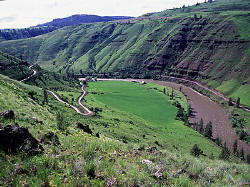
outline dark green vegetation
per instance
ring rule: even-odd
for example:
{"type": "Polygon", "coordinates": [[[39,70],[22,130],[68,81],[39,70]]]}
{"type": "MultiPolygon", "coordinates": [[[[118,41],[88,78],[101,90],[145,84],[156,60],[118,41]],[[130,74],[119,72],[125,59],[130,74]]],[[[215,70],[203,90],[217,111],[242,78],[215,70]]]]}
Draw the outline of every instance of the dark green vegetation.
{"type": "Polygon", "coordinates": [[[23,29],[0,29],[0,41],[13,40],[29,38],[37,36],[48,33],[63,27],[68,26],[77,25],[85,23],[105,22],[110,21],[128,19],[129,19],[133,17],[117,16],[105,16],[103,17],[95,15],[75,15],[68,17],[64,18],[56,19],[50,22],[38,25],[34,27],[25,28],[23,29]]]}
{"type": "Polygon", "coordinates": [[[52,27],[45,26],[41,27],[33,27],[21,29],[0,29],[0,42],[8,40],[14,40],[28,38],[34,37],[40,35],[45,34],[49,32],[51,32],[57,29],[56,27],[52,27]]]}
{"type": "Polygon", "coordinates": [[[28,63],[20,59],[2,52],[0,50],[0,72],[1,74],[9,76],[9,77],[17,80],[21,80],[25,78],[33,73],[33,71],[28,68],[28,63]]]}
{"type": "MultiPolygon", "coordinates": [[[[43,105],[43,90],[37,87],[23,84],[0,75],[0,105],[1,111],[13,108],[16,118],[12,120],[1,119],[1,125],[17,123],[24,127],[29,128],[30,133],[36,138],[41,140],[44,151],[36,156],[28,156],[24,153],[8,155],[0,151],[0,186],[8,185],[19,186],[23,185],[36,186],[77,186],[83,184],[88,186],[135,185],[187,186],[197,186],[224,185],[237,186],[242,183],[249,181],[249,166],[236,160],[228,162],[218,160],[219,148],[214,145],[194,131],[183,125],[181,121],[176,121],[174,125],[187,132],[194,138],[190,141],[199,141],[199,148],[206,154],[213,152],[215,156],[201,156],[197,159],[189,155],[192,145],[184,144],[178,140],[178,136],[182,137],[186,132],[180,132],[174,136],[163,136],[165,130],[158,125],[154,127],[152,121],[139,118],[142,113],[136,115],[130,114],[130,105],[134,102],[139,105],[140,101],[130,101],[123,93],[130,94],[132,89],[138,94],[147,92],[151,97],[163,99],[164,106],[171,112],[169,117],[173,118],[178,109],[169,104],[177,99],[186,110],[187,106],[185,98],[178,92],[174,90],[174,100],[169,101],[171,90],[167,88],[167,94],[163,94],[163,87],[152,85],[141,85],[134,83],[112,83],[123,92],[115,93],[115,87],[109,92],[111,82],[91,83],[87,88],[90,92],[86,99],[87,106],[99,107],[96,117],[90,118],[83,118],[73,110],[56,101],[52,96],[48,95],[48,104],[43,105]],[[107,98],[118,94],[130,103],[124,108],[120,108],[107,98]],[[93,135],[88,134],[77,128],[79,122],[83,124],[89,124],[93,135]],[[57,138],[48,139],[48,134],[56,134],[57,138]],[[30,92],[35,92],[33,99],[29,94],[30,92]],[[92,136],[99,132],[100,138],[92,136]],[[168,141],[164,142],[165,137],[168,141]]],[[[65,90],[58,93],[74,103],[80,93],[78,89],[72,88],[72,92],[65,90]]],[[[149,95],[141,96],[148,99],[149,95]]]]}
{"type": "Polygon", "coordinates": [[[36,25],[39,26],[50,26],[54,27],[59,28],[66,26],[70,26],[77,25],[85,23],[86,23],[105,22],[118,20],[129,19],[133,17],[123,16],[102,16],[94,15],[76,14],[78,15],[73,15],[69,17],[55,19],[52,21],[47,23],[36,25]]]}
{"type": "Polygon", "coordinates": [[[0,43],[0,49],[13,55],[18,55],[23,54],[25,60],[36,63],[45,69],[65,73],[69,75],[90,72],[120,72],[115,75],[131,76],[134,77],[151,77],[156,74],[167,74],[173,76],[199,80],[215,88],[236,100],[240,96],[241,103],[250,106],[249,91],[250,76],[249,55],[249,34],[250,30],[249,23],[250,6],[248,0],[230,1],[221,1],[211,3],[204,3],[194,6],[178,9],[170,10],[157,14],[136,18],[131,20],[106,23],[87,24],[63,28],[51,33],[31,39],[12,41],[8,41],[0,43]]]}

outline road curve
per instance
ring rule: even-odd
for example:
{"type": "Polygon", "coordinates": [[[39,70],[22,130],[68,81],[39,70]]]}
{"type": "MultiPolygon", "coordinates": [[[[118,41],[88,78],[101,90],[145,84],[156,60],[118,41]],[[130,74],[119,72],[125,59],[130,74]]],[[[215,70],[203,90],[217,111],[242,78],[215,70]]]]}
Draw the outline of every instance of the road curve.
{"type": "MultiPolygon", "coordinates": [[[[35,70],[33,70],[33,74],[26,78],[20,81],[21,82],[22,82],[26,81],[30,79],[37,74],[37,71],[35,70]]],[[[34,66],[32,65],[30,65],[29,68],[30,69],[34,66]]]]}
{"type": "Polygon", "coordinates": [[[87,93],[84,89],[84,86],[81,87],[83,88],[81,88],[83,92],[81,96],[79,97],[78,102],[78,103],[82,108],[85,112],[84,112],[80,109],[77,107],[66,102],[61,99],[60,98],[59,96],[52,91],[48,91],[51,95],[55,97],[55,99],[64,104],[66,104],[66,105],[71,107],[72,108],[78,113],[84,116],[93,116],[94,114],[94,113],[81,103],[81,102],[85,95],[86,97],[87,93]]]}
{"type": "MultiPolygon", "coordinates": [[[[78,104],[82,107],[85,112],[86,110],[86,113],[82,112],[82,110],[77,107],[66,102],[60,99],[59,96],[57,96],[53,91],[49,91],[49,90],[47,91],[53,96],[60,102],[65,104],[71,107],[78,113],[84,116],[93,116],[94,114],[94,113],[81,103],[81,102],[85,95],[87,95],[87,91],[84,90],[84,86],[82,86],[81,89],[83,92],[81,96],[80,96],[78,100],[78,104]]],[[[26,81],[30,79],[37,74],[37,71],[35,70],[33,70],[33,74],[26,78],[20,81],[21,82],[22,82],[26,81]]],[[[29,68],[30,69],[34,66],[32,65],[30,65],[29,68]]]]}
{"type": "MultiPolygon", "coordinates": [[[[212,122],[213,130],[213,137],[215,138],[219,137],[222,141],[223,145],[225,142],[227,146],[233,152],[233,145],[235,140],[239,141],[238,142],[238,151],[240,151],[243,147],[245,155],[250,154],[250,145],[243,141],[239,140],[238,136],[233,129],[227,113],[224,108],[217,103],[213,101],[208,97],[203,95],[189,87],[179,84],[171,82],[153,80],[143,79],[96,79],[99,80],[111,80],[124,81],[128,81],[133,82],[131,81],[139,82],[143,81],[147,83],[152,83],[165,86],[175,88],[173,89],[179,90],[182,86],[182,92],[186,95],[191,106],[192,112],[189,122],[192,124],[199,122],[202,117],[205,125],[210,121],[212,122]]],[[[79,79],[82,80],[84,79],[79,79]]]]}

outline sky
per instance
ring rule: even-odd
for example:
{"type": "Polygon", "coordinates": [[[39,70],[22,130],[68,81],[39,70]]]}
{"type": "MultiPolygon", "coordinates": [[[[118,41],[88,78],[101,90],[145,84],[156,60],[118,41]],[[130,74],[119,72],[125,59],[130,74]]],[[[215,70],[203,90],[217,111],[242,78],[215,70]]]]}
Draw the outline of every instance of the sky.
{"type": "Polygon", "coordinates": [[[198,2],[202,2],[205,0],[0,0],[0,29],[9,28],[23,28],[51,21],[56,18],[61,18],[69,16],[76,14],[91,14],[103,16],[134,16],[134,17],[142,15],[146,13],[162,11],[168,9],[175,7],[180,7],[183,5],[192,5],[198,2]]]}

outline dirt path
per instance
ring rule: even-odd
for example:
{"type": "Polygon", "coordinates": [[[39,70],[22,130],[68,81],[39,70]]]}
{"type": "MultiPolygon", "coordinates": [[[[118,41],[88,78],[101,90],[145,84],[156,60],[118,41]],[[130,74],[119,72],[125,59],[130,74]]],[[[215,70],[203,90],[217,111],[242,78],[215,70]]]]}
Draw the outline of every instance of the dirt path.
{"type": "Polygon", "coordinates": [[[174,89],[179,90],[180,86],[182,87],[182,91],[187,97],[192,109],[192,114],[189,120],[190,123],[193,124],[200,121],[201,117],[206,125],[210,121],[212,122],[213,130],[213,137],[215,138],[219,137],[222,141],[223,145],[225,142],[227,146],[232,152],[235,139],[238,141],[238,151],[240,151],[243,147],[245,155],[250,154],[250,145],[249,145],[243,141],[239,140],[238,135],[234,131],[225,109],[215,102],[208,97],[203,95],[189,87],[179,84],[171,82],[152,80],[126,79],[97,79],[100,80],[109,80],[128,81],[133,82],[131,81],[139,82],[144,81],[147,83],[154,83],[156,84],[174,88],[174,89]]]}
{"type": "Polygon", "coordinates": [[[59,96],[52,91],[48,91],[51,95],[55,97],[55,99],[64,104],[66,104],[66,105],[71,107],[72,108],[78,113],[84,116],[93,116],[94,114],[94,113],[82,104],[81,101],[83,98],[87,93],[84,89],[84,86],[81,87],[83,88],[81,88],[83,92],[81,96],[80,96],[78,100],[78,104],[82,107],[85,112],[86,110],[86,113],[85,113],[80,109],[77,107],[66,102],[61,99],[60,98],[59,96]]]}
{"type": "MultiPolygon", "coordinates": [[[[94,114],[94,113],[81,103],[82,99],[87,95],[87,91],[84,90],[84,86],[82,86],[81,89],[83,92],[81,96],[80,96],[78,100],[78,104],[82,107],[85,112],[86,110],[86,113],[82,112],[82,110],[77,107],[66,102],[60,99],[58,95],[56,95],[53,91],[49,91],[48,89],[48,92],[53,96],[60,102],[65,104],[71,107],[78,113],[84,116],[93,116],[94,114]]],[[[33,70],[33,74],[30,76],[20,81],[21,82],[22,82],[26,81],[30,79],[37,74],[37,71],[35,70],[33,70]]],[[[28,67],[30,68],[28,69],[30,69],[34,66],[32,65],[28,67]]]]}
{"type": "MultiPolygon", "coordinates": [[[[37,71],[35,70],[33,70],[33,74],[26,78],[20,81],[21,82],[22,82],[26,81],[30,79],[37,74],[37,71]]],[[[30,69],[34,66],[32,65],[30,65],[29,68],[30,69]]]]}

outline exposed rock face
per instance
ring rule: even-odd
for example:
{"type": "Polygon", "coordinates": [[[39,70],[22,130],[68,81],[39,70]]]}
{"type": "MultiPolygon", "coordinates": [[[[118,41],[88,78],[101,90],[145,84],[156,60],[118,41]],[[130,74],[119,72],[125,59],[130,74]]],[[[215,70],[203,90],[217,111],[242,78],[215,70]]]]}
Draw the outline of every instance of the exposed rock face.
{"type": "Polygon", "coordinates": [[[23,151],[27,153],[29,155],[34,155],[40,153],[42,150],[43,152],[43,147],[39,144],[38,140],[33,137],[29,132],[27,128],[21,127],[17,126],[19,125],[12,125],[14,126],[7,125],[9,126],[1,127],[0,125],[0,149],[7,153],[8,154],[12,153],[16,153],[19,151],[23,151]]]}
{"type": "Polygon", "coordinates": [[[15,116],[14,111],[10,110],[6,111],[0,114],[1,117],[2,115],[4,119],[15,119],[15,116]]]}
{"type": "Polygon", "coordinates": [[[77,128],[81,129],[82,130],[87,133],[92,135],[93,133],[89,126],[90,125],[84,125],[80,123],[77,123],[77,128]]]}
{"type": "Polygon", "coordinates": [[[41,142],[47,144],[60,145],[60,142],[58,136],[52,132],[48,132],[50,133],[45,134],[41,140],[41,142]]]}

